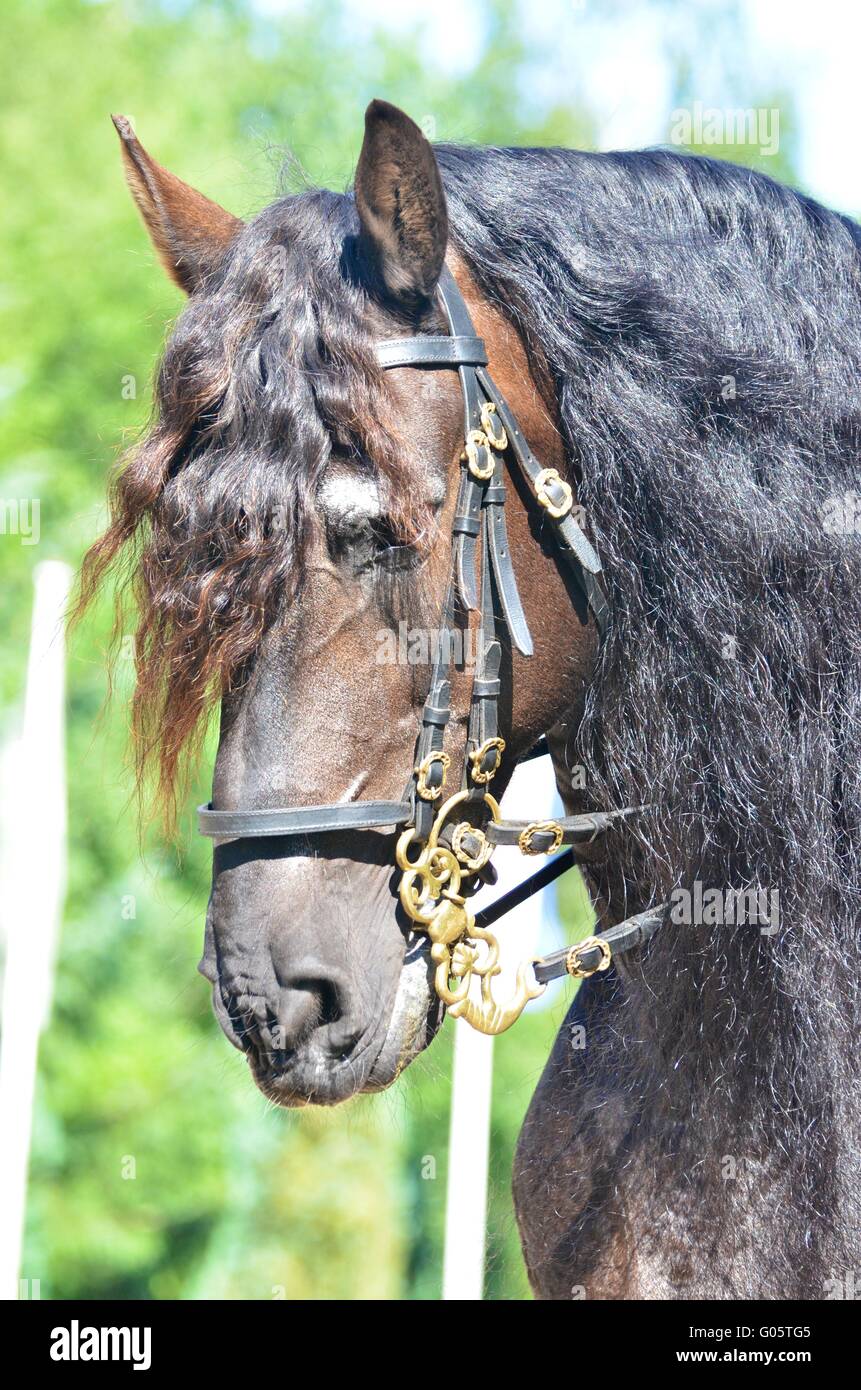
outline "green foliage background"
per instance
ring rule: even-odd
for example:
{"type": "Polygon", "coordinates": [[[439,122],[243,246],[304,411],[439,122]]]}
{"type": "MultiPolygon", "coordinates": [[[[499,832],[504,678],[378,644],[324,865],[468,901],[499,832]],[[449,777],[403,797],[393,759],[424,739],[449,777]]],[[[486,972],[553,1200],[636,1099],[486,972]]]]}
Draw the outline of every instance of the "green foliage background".
{"type": "MultiPolygon", "coordinates": [[[[42,1043],[23,1277],[40,1280],[43,1298],[439,1298],[452,1024],[391,1092],[330,1112],[287,1113],[267,1108],[211,1016],[207,985],[195,975],[208,887],[208,850],[186,823],[182,858],[151,835],[139,846],[125,757],[130,660],[121,658],[114,701],[105,715],[105,655],[112,607],[107,599],[74,636],[69,661],[70,880],[52,1023],[42,1043]]],[[[453,78],[427,57],[420,31],[395,39],[327,0],[272,22],[242,2],[157,5],[143,0],[4,0],[0,119],[3,183],[2,364],[0,368],[2,497],[41,499],[41,543],[29,549],[3,536],[0,569],[4,659],[0,676],[1,736],[14,734],[19,713],[31,606],[31,564],[57,555],[75,564],[102,524],[105,479],[118,450],[147,422],[153,364],[180,299],[159,270],[125,189],[110,111],[131,115],[146,146],[166,165],[241,216],[253,214],[281,187],[284,147],[309,181],[345,187],[359,151],[364,104],[376,94],[402,104],[440,139],[589,146],[595,132],[577,102],[543,104],[530,79],[546,55],[530,44],[513,0],[487,4],[484,41],[467,72],[453,78]]],[[[522,1116],[564,1013],[561,994],[554,1007],[530,1015],[496,1044],[487,1297],[528,1298],[509,1192],[512,1151],[522,1116]]],[[[568,889],[567,919],[581,931],[587,918],[577,884],[568,889]]]]}

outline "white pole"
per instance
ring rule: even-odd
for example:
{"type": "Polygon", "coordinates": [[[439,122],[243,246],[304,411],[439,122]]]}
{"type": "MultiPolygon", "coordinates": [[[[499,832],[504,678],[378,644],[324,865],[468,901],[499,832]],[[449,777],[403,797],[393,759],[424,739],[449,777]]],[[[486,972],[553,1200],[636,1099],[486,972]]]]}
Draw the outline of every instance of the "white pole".
{"type": "MultiPolygon", "coordinates": [[[[442,1299],[448,1301],[475,1301],[483,1298],[486,1236],[487,1189],[492,1095],[493,1039],[477,1033],[464,1022],[455,1022],[442,1299]]],[[[544,909],[539,896],[524,903],[505,924],[497,924],[493,929],[500,943],[502,973],[496,978],[494,993],[502,1002],[513,989],[517,963],[536,954],[544,909]]],[[[524,815],[539,820],[551,815],[556,802],[556,788],[549,759],[538,759],[517,768],[502,801],[503,813],[511,819],[524,815]]],[[[534,870],[536,862],[510,850],[499,849],[492,860],[500,878],[493,889],[483,889],[470,903],[476,911],[518,884],[534,870]]]]}
{"type": "MultiPolygon", "coordinates": [[[[0,1052],[0,1298],[7,1300],[18,1297],[39,1036],[49,1016],[55,945],[65,890],[66,868],[66,801],[64,724],[65,654],[63,619],[73,575],[67,564],[50,561],[39,564],[34,571],[34,599],[22,735],[5,755],[2,773],[3,854],[0,863],[0,909],[5,945],[0,1052]]],[[[29,1288],[19,1290],[27,1298],[29,1288]]]]}
{"type": "Polygon", "coordinates": [[[443,1300],[458,1301],[481,1300],[483,1295],[486,1225],[486,1213],[493,1056],[493,1038],[479,1034],[461,1020],[455,1026],[442,1296],[443,1300]]]}

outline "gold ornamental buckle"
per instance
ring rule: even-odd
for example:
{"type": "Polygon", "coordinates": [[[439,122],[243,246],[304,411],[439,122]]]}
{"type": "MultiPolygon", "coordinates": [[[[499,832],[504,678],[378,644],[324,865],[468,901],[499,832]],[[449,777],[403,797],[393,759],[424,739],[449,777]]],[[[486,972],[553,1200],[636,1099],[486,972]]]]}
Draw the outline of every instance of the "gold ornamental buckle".
{"type": "Polygon", "coordinates": [[[495,403],[486,401],[482,406],[480,411],[481,424],[489,444],[494,450],[503,451],[508,448],[508,439],[506,431],[498,415],[495,403]]]}
{"type": "Polygon", "coordinates": [[[484,741],[478,748],[469,754],[472,781],[477,784],[484,785],[490,782],[500,767],[503,753],[505,749],[505,741],[500,737],[495,737],[484,741]],[[482,763],[486,755],[493,750],[497,751],[494,766],[486,771],[482,770],[482,763]]]}
{"type": "Polygon", "coordinates": [[[472,476],[481,481],[486,481],[492,477],[495,467],[495,461],[490,446],[490,442],[483,430],[471,430],[466,438],[465,448],[461,457],[467,461],[468,469],[472,476]],[[482,464],[481,459],[482,453],[486,455],[486,462],[482,464]]]}
{"type": "Polygon", "coordinates": [[[563,829],[558,823],[552,820],[530,823],[520,834],[518,844],[521,853],[528,856],[554,853],[560,848],[563,838],[563,829]],[[553,842],[545,849],[533,847],[533,837],[538,833],[548,833],[553,835],[553,842]]]}
{"type": "Polygon", "coordinates": [[[534,480],[535,496],[540,505],[555,519],[561,519],[571,511],[573,504],[573,493],[571,487],[560,475],[558,470],[550,468],[541,470],[534,480]],[[561,490],[563,497],[562,502],[554,502],[549,490],[551,486],[555,491],[561,490]]]}
{"type": "Polygon", "coordinates": [[[495,846],[489,841],[481,828],[465,821],[459,823],[453,831],[451,841],[452,849],[459,862],[473,873],[477,873],[488,864],[495,846]],[[469,838],[473,838],[478,845],[477,853],[470,855],[464,840],[469,838]]]}
{"type": "Polygon", "coordinates": [[[416,767],[414,771],[416,778],[416,792],[419,797],[427,801],[435,801],[439,799],[445,786],[446,776],[451,760],[447,753],[440,751],[435,751],[426,756],[416,767]],[[428,777],[432,767],[436,763],[440,763],[442,773],[440,785],[435,788],[428,784],[428,777]]]}
{"type": "Polygon", "coordinates": [[[596,973],[605,971],[609,968],[612,957],[612,952],[609,943],[602,938],[593,935],[571,947],[566,958],[566,971],[572,978],[579,979],[587,978],[596,973]],[[583,950],[598,948],[601,953],[601,959],[597,966],[590,968],[584,968],[581,963],[580,954],[583,950]]]}

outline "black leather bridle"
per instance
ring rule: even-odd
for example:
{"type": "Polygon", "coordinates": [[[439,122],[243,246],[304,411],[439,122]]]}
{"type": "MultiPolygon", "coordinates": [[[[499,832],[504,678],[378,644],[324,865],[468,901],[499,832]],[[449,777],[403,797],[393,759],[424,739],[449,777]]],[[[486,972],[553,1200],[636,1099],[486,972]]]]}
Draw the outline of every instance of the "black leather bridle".
{"type": "MultiPolygon", "coordinates": [[[[489,374],[486,349],[451,273],[444,267],[438,293],[450,326],[450,337],[421,336],[386,340],[375,347],[382,368],[457,369],[463,394],[465,445],[453,529],[452,564],[410,781],[402,800],[230,811],[203,806],[198,809],[199,833],[221,840],[402,827],[396,860],[403,871],[400,900],[414,923],[430,933],[437,955],[437,991],[454,1014],[464,1016],[483,1032],[498,1032],[515,1020],[527,999],[542,991],[521,980],[517,1011],[499,1009],[490,993],[490,981],[496,973],[496,943],[488,929],[498,918],[580,860],[577,849],[644,808],[569,816],[535,822],[504,820],[488,788],[500,766],[505,744],[497,729],[502,649],[497,629],[503,625],[513,646],[525,657],[533,655],[532,641],[519,594],[507,536],[503,459],[512,459],[543,512],[560,557],[582,599],[582,621],[590,609],[601,634],[609,617],[599,557],[575,516],[571,488],[555,469],[543,469],[532,453],[507,402],[489,374]],[[451,760],[443,745],[451,711],[450,666],[457,605],[479,613],[478,648],[468,723],[467,751],[458,794],[443,798],[451,760]],[[465,901],[497,846],[517,846],[526,855],[555,853],[563,845],[570,847],[529,880],[474,917],[465,901]],[[472,973],[481,977],[484,1011],[471,1008],[467,990],[472,973]],[[458,807],[485,823],[450,819],[458,807]],[[480,589],[475,577],[480,552],[480,589]]],[[[647,939],[662,921],[663,908],[640,915],[578,945],[532,963],[539,986],[565,973],[579,978],[608,968],[611,955],[647,939]]],[[[528,756],[547,751],[544,741],[528,756]]]]}

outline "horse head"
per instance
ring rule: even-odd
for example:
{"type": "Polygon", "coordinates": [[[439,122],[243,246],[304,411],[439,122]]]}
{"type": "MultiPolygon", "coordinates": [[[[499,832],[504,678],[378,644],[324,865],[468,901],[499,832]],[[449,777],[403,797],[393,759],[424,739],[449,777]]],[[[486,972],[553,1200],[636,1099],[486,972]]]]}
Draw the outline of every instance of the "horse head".
{"type": "MultiPolygon", "coordinates": [[[[509,309],[492,303],[458,251],[435,153],[413,121],[384,101],[369,106],[353,195],[314,191],[283,198],[246,223],[219,208],[152,161],[125,120],[116,118],[130,187],[159,255],[189,299],[169,341],[159,373],[157,423],[119,478],[112,530],[95,552],[99,566],[140,526],[147,533],[137,575],[142,599],[135,720],[140,746],[156,750],[166,789],[209,703],[221,701],[212,803],[221,813],[402,800],[411,777],[439,639],[444,633],[462,638],[448,670],[446,756],[459,768],[467,759],[480,612],[461,602],[443,619],[464,464],[464,404],[456,365],[380,368],[378,344],[448,333],[438,290],[441,276],[450,274],[484,343],[491,372],[536,456],[559,476],[569,472],[546,366],[532,368],[509,309]]],[[[281,1104],[328,1103],[388,1085],[432,1037],[441,1020],[430,941],[418,934],[398,897],[393,827],[342,828],[306,835],[216,835],[202,972],[212,982],[215,1011],[229,1039],[247,1054],[258,1085],[281,1104]]],[[[510,481],[506,563],[511,565],[535,654],[528,657],[496,630],[497,736],[509,750],[492,789],[498,797],[518,757],[578,703],[594,653],[595,629],[560,562],[522,477],[510,481]]]]}

